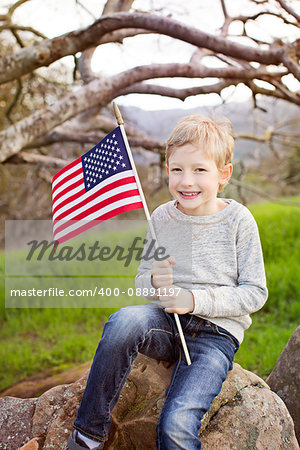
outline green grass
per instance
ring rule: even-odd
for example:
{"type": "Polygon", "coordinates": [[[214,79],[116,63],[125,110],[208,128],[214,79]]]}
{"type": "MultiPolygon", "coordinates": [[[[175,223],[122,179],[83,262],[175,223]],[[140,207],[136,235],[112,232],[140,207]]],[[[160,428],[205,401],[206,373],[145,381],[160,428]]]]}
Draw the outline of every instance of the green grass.
{"type": "MultiPolygon", "coordinates": [[[[37,372],[52,368],[59,370],[90,360],[93,356],[102,332],[103,324],[116,309],[94,308],[5,308],[4,289],[4,255],[0,252],[0,341],[0,391],[12,384],[37,372]]],[[[269,292],[269,298],[264,308],[252,316],[253,323],[250,329],[246,331],[244,341],[236,356],[236,361],[245,368],[265,377],[270,373],[284,346],[299,323],[300,309],[299,295],[300,291],[300,279],[298,275],[300,268],[300,241],[299,237],[300,225],[300,208],[270,203],[261,203],[249,206],[258,223],[264,254],[269,292]]],[[[109,242],[117,242],[121,235],[112,233],[109,242]]],[[[127,232],[126,242],[132,241],[132,234],[127,232]]],[[[128,286],[133,286],[133,278],[128,277],[128,286]]],[[[133,299],[134,302],[141,302],[140,299],[133,299]]],[[[296,201],[300,202],[300,197],[294,199],[296,201]]]]}
{"type": "MultiPolygon", "coordinates": [[[[258,224],[263,249],[269,295],[268,299],[264,307],[252,316],[253,324],[246,332],[244,341],[236,356],[236,362],[240,363],[243,367],[256,373],[264,378],[271,372],[281,352],[293,332],[299,324],[300,310],[299,296],[300,292],[300,281],[299,277],[300,265],[300,207],[289,206],[272,203],[260,203],[248,207],[255,217],[258,224]]],[[[289,199],[299,203],[300,196],[289,199]]]]}

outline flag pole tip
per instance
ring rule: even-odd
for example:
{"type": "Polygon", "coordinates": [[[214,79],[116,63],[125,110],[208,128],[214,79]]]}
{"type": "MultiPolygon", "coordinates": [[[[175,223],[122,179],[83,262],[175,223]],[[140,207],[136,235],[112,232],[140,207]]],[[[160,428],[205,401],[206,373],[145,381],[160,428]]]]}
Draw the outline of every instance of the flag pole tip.
{"type": "Polygon", "coordinates": [[[113,103],[114,113],[118,123],[118,125],[120,125],[124,124],[124,122],[122,116],[118,107],[116,103],[114,101],[113,103]]]}

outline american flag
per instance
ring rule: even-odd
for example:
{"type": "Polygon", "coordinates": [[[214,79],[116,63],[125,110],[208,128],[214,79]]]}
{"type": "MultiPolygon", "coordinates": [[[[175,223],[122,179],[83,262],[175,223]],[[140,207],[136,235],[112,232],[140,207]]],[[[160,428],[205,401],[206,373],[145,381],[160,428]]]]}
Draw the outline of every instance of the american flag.
{"type": "Polygon", "coordinates": [[[55,243],[62,243],[105,220],[127,211],[143,208],[142,202],[120,127],[117,127],[94,147],[82,156],[63,168],[52,179],[53,215],[53,232],[55,243]]]}

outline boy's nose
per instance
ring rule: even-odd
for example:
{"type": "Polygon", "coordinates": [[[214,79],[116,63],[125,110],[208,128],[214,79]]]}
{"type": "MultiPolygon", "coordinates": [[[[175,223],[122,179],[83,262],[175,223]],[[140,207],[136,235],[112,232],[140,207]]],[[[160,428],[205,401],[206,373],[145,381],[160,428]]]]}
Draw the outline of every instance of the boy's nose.
{"type": "Polygon", "coordinates": [[[194,182],[193,177],[191,174],[185,173],[187,174],[183,174],[181,181],[181,185],[184,187],[188,187],[193,186],[194,182]]]}

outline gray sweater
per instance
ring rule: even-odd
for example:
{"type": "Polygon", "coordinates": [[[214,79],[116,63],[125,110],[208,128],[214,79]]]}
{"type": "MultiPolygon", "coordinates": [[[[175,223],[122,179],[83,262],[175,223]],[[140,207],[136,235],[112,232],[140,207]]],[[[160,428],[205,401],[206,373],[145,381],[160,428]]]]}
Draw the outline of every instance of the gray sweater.
{"type": "MultiPolygon", "coordinates": [[[[168,255],[176,257],[176,264],[173,268],[173,284],[191,291],[194,295],[195,307],[191,314],[207,319],[217,325],[226,329],[242,342],[245,330],[250,326],[252,322],[249,315],[260,309],[264,304],[268,296],[262,252],[257,225],[251,213],[246,207],[231,199],[221,199],[229,205],[217,214],[206,216],[188,216],[178,210],[176,201],[171,201],[158,207],[152,214],[151,219],[159,245],[165,247],[168,255]]],[[[146,261],[142,259],[136,277],[136,288],[144,289],[146,293],[153,289],[151,282],[151,274],[152,260],[146,261]]],[[[142,295],[149,300],[155,300],[151,295],[142,295]]],[[[148,243],[152,240],[149,230],[147,236],[148,243]]],[[[144,252],[148,249],[146,244],[144,252]]]]}

